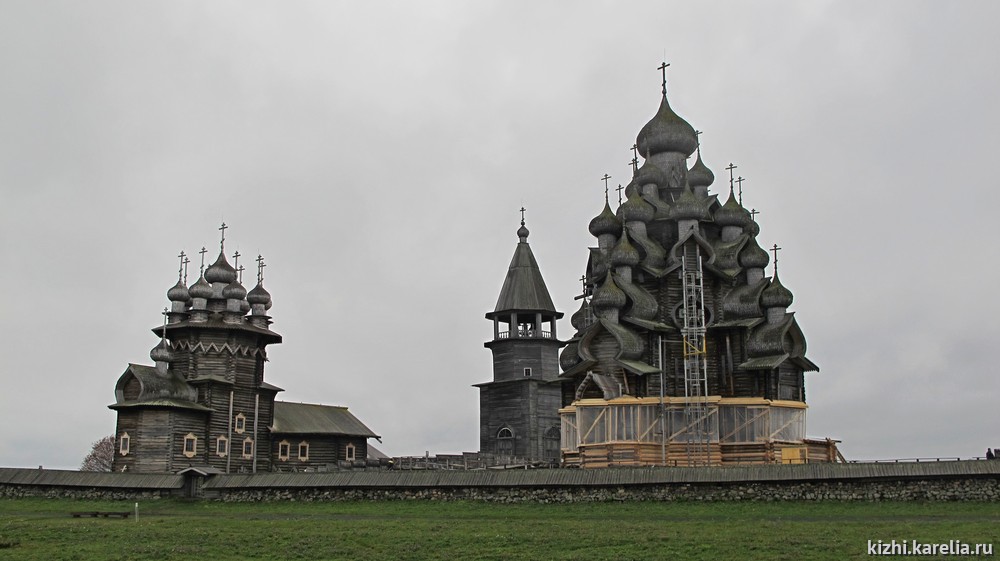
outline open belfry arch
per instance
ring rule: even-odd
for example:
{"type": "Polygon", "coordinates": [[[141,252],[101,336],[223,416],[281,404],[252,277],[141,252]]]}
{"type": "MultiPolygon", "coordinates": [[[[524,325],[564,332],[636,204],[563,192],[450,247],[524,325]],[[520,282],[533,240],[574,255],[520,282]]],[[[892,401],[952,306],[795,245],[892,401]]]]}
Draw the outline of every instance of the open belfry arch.
{"type": "Polygon", "coordinates": [[[708,191],[716,177],[702,160],[698,131],[673,111],[667,99],[665,63],[659,110],[640,131],[633,149],[631,181],[618,191],[619,205],[612,212],[605,173],[605,207],[588,225],[598,244],[590,249],[579,310],[570,318],[575,331],[560,355],[562,393],[560,415],[562,458],[565,464],[592,467],[635,465],[719,465],[725,463],[836,461],[840,457],[834,440],[806,438],[805,373],[819,370],[806,356],[806,341],[793,313],[787,311],[794,297],[778,278],[776,256],[771,277],[764,275],[771,258],[758,242],[757,210],[749,211],[742,205],[742,177],[734,178],[735,165],[729,164],[729,194],[724,203],[708,191]],[[686,162],[693,154],[696,160],[690,170],[686,162]]]}

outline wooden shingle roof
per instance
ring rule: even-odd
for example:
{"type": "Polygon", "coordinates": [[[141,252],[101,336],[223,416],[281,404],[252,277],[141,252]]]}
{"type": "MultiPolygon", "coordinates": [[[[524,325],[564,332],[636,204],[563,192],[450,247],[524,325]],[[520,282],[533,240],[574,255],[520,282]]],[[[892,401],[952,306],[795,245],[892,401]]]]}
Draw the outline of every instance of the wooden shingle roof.
{"type": "Polygon", "coordinates": [[[553,314],[557,319],[562,317],[562,313],[556,310],[543,279],[538,265],[528,243],[524,237],[517,245],[498,299],[494,312],[486,315],[488,319],[492,319],[493,315],[501,312],[522,311],[545,312],[553,314]]]}
{"type": "Polygon", "coordinates": [[[271,432],[277,434],[304,434],[358,436],[369,438],[378,438],[380,437],[348,411],[347,407],[274,401],[274,420],[271,432]]]}

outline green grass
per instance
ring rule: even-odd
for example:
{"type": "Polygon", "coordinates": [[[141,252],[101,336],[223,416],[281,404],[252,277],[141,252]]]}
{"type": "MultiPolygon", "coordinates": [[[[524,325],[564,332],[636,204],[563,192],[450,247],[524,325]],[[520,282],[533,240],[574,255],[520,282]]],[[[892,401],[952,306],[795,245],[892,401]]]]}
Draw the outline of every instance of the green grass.
{"type": "Polygon", "coordinates": [[[1000,556],[1000,503],[660,503],[645,502],[557,505],[406,501],[336,503],[279,502],[248,504],[163,500],[141,502],[139,520],[72,518],[68,512],[80,510],[120,511],[133,509],[133,502],[104,502],[45,499],[0,500],[0,560],[272,560],[405,560],[436,559],[459,560],[741,560],[867,559],[867,540],[962,541],[994,544],[994,556],[1000,556]]]}

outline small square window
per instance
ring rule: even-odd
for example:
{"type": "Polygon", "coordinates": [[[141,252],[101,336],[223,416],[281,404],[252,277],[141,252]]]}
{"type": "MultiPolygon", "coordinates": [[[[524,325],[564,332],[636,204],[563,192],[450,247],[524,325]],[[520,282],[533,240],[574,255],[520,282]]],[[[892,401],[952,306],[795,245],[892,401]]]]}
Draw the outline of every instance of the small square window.
{"type": "Polygon", "coordinates": [[[298,451],[299,452],[298,456],[300,461],[307,461],[309,456],[309,444],[304,441],[299,444],[298,451]]]}
{"type": "Polygon", "coordinates": [[[532,374],[532,369],[530,368],[524,368],[523,371],[525,377],[530,377],[532,374]]]}

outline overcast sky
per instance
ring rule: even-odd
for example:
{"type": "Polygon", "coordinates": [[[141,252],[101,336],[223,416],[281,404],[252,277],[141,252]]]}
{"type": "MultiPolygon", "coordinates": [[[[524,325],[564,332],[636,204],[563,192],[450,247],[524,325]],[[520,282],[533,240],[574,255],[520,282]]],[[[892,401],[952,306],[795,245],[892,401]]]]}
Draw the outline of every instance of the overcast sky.
{"type": "MultiPolygon", "coordinates": [[[[711,193],[728,193],[728,162],[743,176],[745,205],[760,210],[761,246],[779,243],[781,276],[820,372],[807,374],[808,435],[841,439],[848,459],[983,455],[987,446],[1000,447],[1000,318],[996,156],[1000,151],[998,4],[991,2],[386,2],[0,2],[0,423],[0,465],[76,468],[94,440],[115,430],[114,385],[129,362],[148,364],[167,289],[176,282],[177,252],[217,251],[219,222],[226,220],[228,253],[264,254],[275,329],[285,342],[270,348],[266,380],[286,389],[279,399],[345,405],[384,439],[381,448],[393,456],[478,450],[478,391],[472,384],[491,380],[490,324],[483,315],[493,309],[517,240],[518,208],[525,205],[531,245],[557,307],[570,316],[592,239],[586,227],[603,206],[602,174],[626,184],[634,136],[658,108],[661,59],[667,57],[670,104],[702,134],[703,160],[717,175],[711,193]]],[[[573,330],[565,318],[558,327],[564,338],[573,330]]]]}

